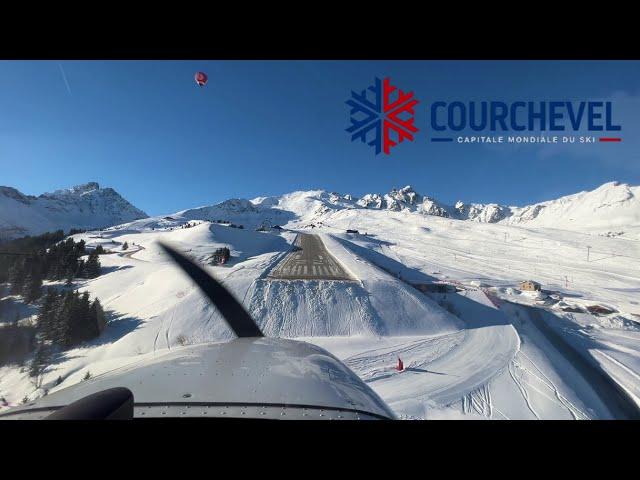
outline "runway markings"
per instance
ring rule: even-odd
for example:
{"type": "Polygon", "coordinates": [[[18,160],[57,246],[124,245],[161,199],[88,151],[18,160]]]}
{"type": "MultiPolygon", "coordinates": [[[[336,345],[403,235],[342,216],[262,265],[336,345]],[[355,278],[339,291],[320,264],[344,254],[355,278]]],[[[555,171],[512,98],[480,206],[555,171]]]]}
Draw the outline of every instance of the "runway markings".
{"type": "Polygon", "coordinates": [[[294,250],[284,257],[267,278],[274,279],[330,280],[354,281],[355,279],[350,276],[327,250],[319,236],[311,234],[303,234],[299,234],[294,243],[294,250]]]}

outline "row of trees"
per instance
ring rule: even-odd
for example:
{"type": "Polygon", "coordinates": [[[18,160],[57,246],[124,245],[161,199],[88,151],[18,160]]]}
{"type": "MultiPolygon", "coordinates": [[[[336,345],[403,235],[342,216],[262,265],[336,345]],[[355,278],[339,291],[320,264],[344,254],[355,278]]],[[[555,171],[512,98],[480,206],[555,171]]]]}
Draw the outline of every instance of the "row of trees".
{"type": "Polygon", "coordinates": [[[8,275],[11,268],[20,257],[20,254],[34,253],[45,250],[59,242],[65,238],[65,234],[61,229],[54,232],[50,232],[36,236],[29,236],[17,239],[4,243],[0,246],[0,250],[6,253],[5,255],[0,255],[0,283],[8,281],[8,275]]]}
{"type": "Polygon", "coordinates": [[[12,294],[21,295],[27,303],[31,303],[40,298],[42,291],[42,283],[44,279],[53,280],[66,279],[69,285],[74,278],[97,278],[101,273],[101,265],[99,259],[99,253],[105,253],[101,247],[90,253],[86,261],[80,257],[86,255],[85,241],[75,242],[71,237],[65,241],[55,244],[46,249],[39,250],[28,255],[16,256],[8,270],[7,280],[11,285],[10,290],[12,294]]]}
{"type": "Polygon", "coordinates": [[[88,291],[81,294],[76,291],[58,292],[50,286],[44,296],[37,321],[38,332],[40,340],[64,348],[68,348],[96,337],[103,331],[106,326],[105,314],[100,302],[97,298],[91,302],[88,291]]]}
{"type": "Polygon", "coordinates": [[[33,358],[29,365],[29,375],[35,379],[36,386],[40,386],[43,372],[52,361],[52,356],[57,352],[74,346],[97,337],[107,327],[105,314],[98,298],[91,301],[88,292],[81,294],[76,291],[60,291],[50,286],[42,296],[42,284],[44,279],[55,280],[66,279],[69,285],[74,278],[95,278],[101,274],[99,255],[107,252],[100,246],[88,253],[84,241],[75,242],[71,237],[65,240],[63,230],[34,237],[28,237],[4,244],[2,250],[12,255],[0,255],[0,283],[8,281],[11,294],[22,295],[25,302],[32,303],[38,300],[40,305],[35,325],[16,321],[0,329],[0,364],[17,362],[21,363],[33,352],[33,358]],[[89,253],[87,260],[80,258],[89,253]]]}
{"type": "Polygon", "coordinates": [[[42,387],[42,380],[45,369],[51,364],[56,351],[72,347],[98,336],[106,326],[106,319],[104,311],[98,299],[91,302],[88,292],[80,294],[76,291],[70,291],[59,293],[54,289],[50,287],[44,297],[37,320],[35,347],[35,352],[29,366],[29,374],[32,378],[37,388],[42,387]]]}
{"type": "Polygon", "coordinates": [[[189,222],[180,227],[181,229],[185,229],[192,228],[200,224],[202,222],[198,223],[194,222],[193,223],[189,222]]]}
{"type": "Polygon", "coordinates": [[[235,228],[244,229],[244,226],[242,225],[237,225],[233,223],[228,220],[222,220],[218,219],[220,220],[213,220],[213,223],[215,223],[227,225],[232,228],[235,228]]]}
{"type": "Polygon", "coordinates": [[[95,338],[106,328],[107,322],[105,313],[99,299],[90,300],[88,292],[81,294],[76,291],[59,292],[50,286],[42,299],[35,326],[20,324],[16,321],[0,328],[0,365],[15,362],[21,363],[26,356],[35,350],[35,355],[32,364],[36,364],[43,368],[50,363],[52,352],[73,347],[83,342],[95,338]]]}

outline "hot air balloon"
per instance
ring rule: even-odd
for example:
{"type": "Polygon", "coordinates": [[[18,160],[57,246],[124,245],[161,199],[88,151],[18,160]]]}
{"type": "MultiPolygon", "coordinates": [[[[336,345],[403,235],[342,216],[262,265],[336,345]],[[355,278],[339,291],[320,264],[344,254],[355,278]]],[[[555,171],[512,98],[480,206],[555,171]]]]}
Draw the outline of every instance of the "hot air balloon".
{"type": "Polygon", "coordinates": [[[208,81],[208,77],[204,72],[198,71],[195,75],[194,77],[196,82],[200,87],[204,86],[207,82],[208,81]]]}

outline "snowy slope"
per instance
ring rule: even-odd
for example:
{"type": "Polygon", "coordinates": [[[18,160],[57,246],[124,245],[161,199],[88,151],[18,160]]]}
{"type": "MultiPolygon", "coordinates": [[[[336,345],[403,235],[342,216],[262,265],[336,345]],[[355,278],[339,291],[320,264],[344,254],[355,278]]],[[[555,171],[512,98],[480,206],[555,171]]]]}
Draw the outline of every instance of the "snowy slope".
{"type": "Polygon", "coordinates": [[[554,200],[520,208],[511,207],[511,216],[503,221],[503,223],[536,227],[545,227],[583,231],[588,229],[609,230],[640,226],[640,188],[617,182],[609,182],[592,191],[579,193],[554,200]]]}
{"type": "Polygon", "coordinates": [[[67,231],[73,228],[89,229],[114,225],[145,217],[146,214],[129,203],[111,188],[101,188],[95,181],[67,189],[43,194],[37,197],[25,195],[13,188],[0,186],[0,240],[8,239],[62,229],[67,231]]]}
{"type": "MultiPolygon", "coordinates": [[[[229,246],[233,256],[227,266],[206,266],[248,309],[267,335],[305,339],[324,347],[342,359],[378,392],[402,418],[612,418],[606,404],[575,368],[529,320],[522,305],[545,312],[552,321],[562,322],[569,338],[579,338],[588,354],[633,395],[640,396],[640,348],[637,341],[640,330],[640,242],[626,236],[598,235],[610,227],[599,215],[605,210],[612,220],[634,225],[637,188],[609,183],[597,190],[549,202],[539,213],[517,223],[512,210],[510,221],[459,221],[455,209],[405,189],[364,200],[320,190],[245,200],[234,200],[157,217],[138,219],[106,229],[77,235],[90,245],[101,244],[114,253],[100,257],[106,272],[98,278],[79,282],[76,287],[100,298],[113,320],[102,338],[68,352],[47,374],[45,381],[53,390],[78,382],[88,370],[94,375],[125,364],[148,361],[164,350],[180,348],[184,344],[225,341],[232,333],[192,283],[161,253],[156,241],[165,240],[205,264],[215,248],[229,246]],[[288,251],[298,231],[319,234],[327,249],[358,282],[267,280],[268,273],[288,251]],[[546,305],[543,296],[519,292],[518,281],[532,278],[563,301],[546,305]],[[446,281],[460,285],[458,294],[423,294],[408,284],[446,281]],[[595,304],[613,307],[617,313],[603,317],[563,311],[560,306],[579,308],[595,304]],[[596,231],[578,231],[566,218],[589,218],[596,231]],[[411,370],[398,374],[392,370],[399,355],[411,370]],[[258,226],[282,225],[285,230],[255,231],[258,226]],[[244,230],[217,223],[217,219],[245,226],[244,230]],[[59,374],[64,380],[58,388],[52,385],[59,374]],[[502,298],[505,306],[496,306],[493,296],[502,298]],[[361,234],[346,234],[347,229],[359,230],[361,234]],[[130,250],[120,250],[126,240],[130,250]],[[440,208],[450,216],[437,215],[440,208]]],[[[12,402],[42,394],[17,367],[1,367],[0,392],[12,402]]]]}

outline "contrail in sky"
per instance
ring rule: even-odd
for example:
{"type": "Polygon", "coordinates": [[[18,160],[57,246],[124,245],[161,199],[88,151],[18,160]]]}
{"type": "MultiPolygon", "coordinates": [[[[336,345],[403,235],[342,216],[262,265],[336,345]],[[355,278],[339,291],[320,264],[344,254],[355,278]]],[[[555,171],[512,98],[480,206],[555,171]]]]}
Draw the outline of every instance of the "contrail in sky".
{"type": "Polygon", "coordinates": [[[70,86],[63,68],[61,63],[58,63],[62,76],[69,94],[72,96],[72,92],[71,91],[70,86]]]}

